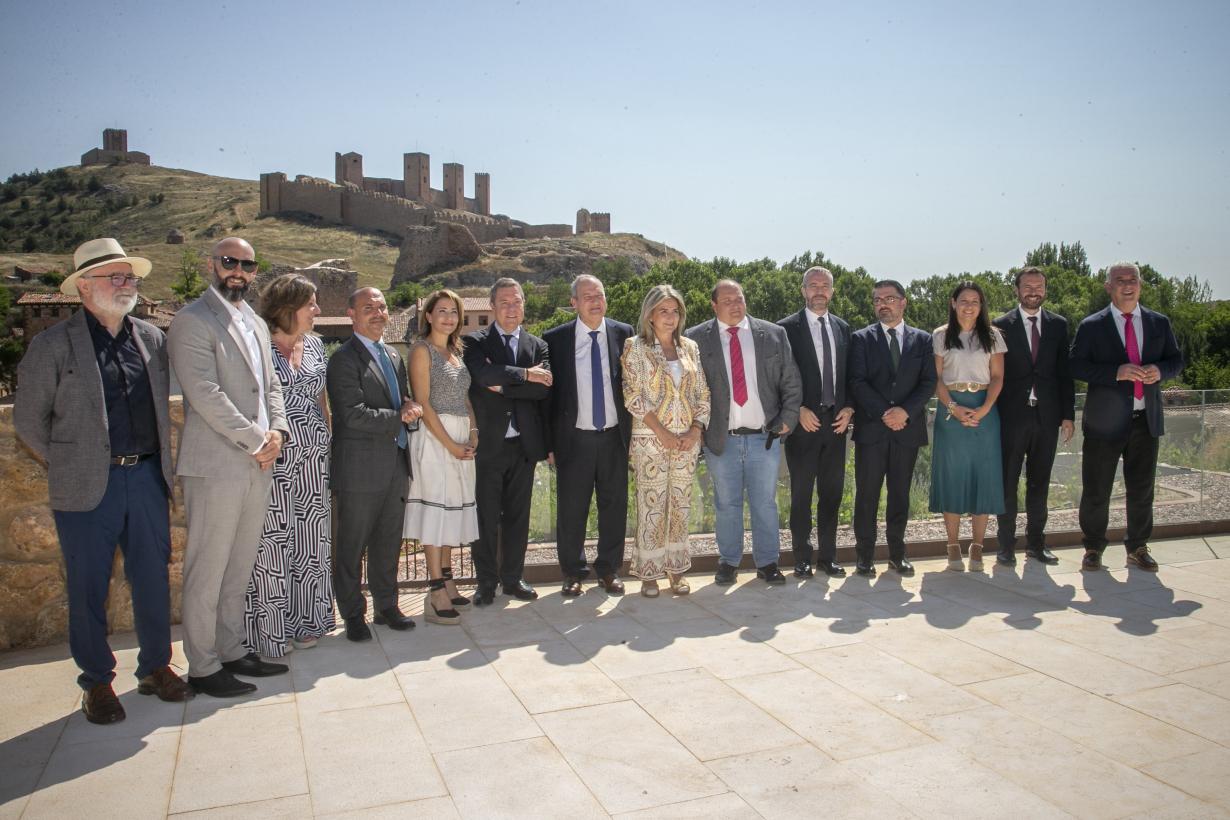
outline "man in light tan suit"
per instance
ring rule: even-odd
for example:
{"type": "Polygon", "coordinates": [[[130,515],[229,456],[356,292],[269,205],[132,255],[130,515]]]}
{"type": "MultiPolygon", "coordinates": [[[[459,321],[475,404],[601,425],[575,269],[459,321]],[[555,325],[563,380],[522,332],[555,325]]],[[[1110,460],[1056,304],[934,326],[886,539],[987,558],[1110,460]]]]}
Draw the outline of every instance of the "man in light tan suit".
{"type": "Polygon", "coordinates": [[[196,691],[218,697],[232,697],[255,691],[255,685],[235,679],[234,674],[260,677],[287,672],[286,665],[265,662],[244,647],[244,598],[251,576],[270,493],[272,468],[289,433],[280,385],[273,368],[268,328],[243,300],[258,268],[250,243],[232,236],[214,245],[209,262],[211,284],[202,296],[175,315],[168,334],[170,360],[184,397],[185,420],[176,469],[184,490],[188,529],[183,585],[184,650],[189,663],[189,682],[196,691]]]}

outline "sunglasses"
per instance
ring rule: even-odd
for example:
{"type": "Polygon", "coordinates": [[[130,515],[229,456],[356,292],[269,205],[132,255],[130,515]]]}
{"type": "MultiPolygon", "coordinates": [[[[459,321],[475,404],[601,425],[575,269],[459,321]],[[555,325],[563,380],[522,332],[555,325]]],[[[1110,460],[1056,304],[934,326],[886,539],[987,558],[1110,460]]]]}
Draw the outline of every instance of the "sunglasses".
{"type": "Polygon", "coordinates": [[[245,272],[251,273],[257,270],[258,264],[256,260],[242,260],[229,256],[219,256],[213,258],[219,261],[221,265],[225,270],[232,271],[238,266],[245,272]]]}
{"type": "Polygon", "coordinates": [[[112,285],[116,287],[133,286],[139,286],[141,278],[131,273],[117,273],[115,274],[105,274],[93,275],[86,277],[93,279],[109,279],[112,285]]]}

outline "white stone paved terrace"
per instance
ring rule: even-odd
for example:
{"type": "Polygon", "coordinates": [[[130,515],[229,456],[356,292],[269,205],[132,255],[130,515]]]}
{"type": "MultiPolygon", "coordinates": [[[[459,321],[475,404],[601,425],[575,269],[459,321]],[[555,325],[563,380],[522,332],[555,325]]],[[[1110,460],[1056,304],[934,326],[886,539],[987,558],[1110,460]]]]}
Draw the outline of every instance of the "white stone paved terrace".
{"type": "MultiPolygon", "coordinates": [[[[291,675],[256,681],[261,691],[247,699],[168,704],[135,693],[133,636],[120,635],[117,685],[129,719],[109,727],[92,726],[79,714],[75,670],[64,646],[0,654],[0,817],[257,817],[524,818],[987,817],[1189,818],[1230,816],[1230,559],[1230,536],[1155,543],[1159,575],[1123,568],[1121,547],[1107,549],[1109,571],[1082,575],[1079,550],[1063,550],[1057,568],[1027,562],[978,574],[945,572],[943,560],[918,561],[916,577],[815,579],[770,589],[745,570],[735,588],[716,588],[708,576],[693,576],[691,597],[643,599],[634,580],[623,599],[593,589],[570,601],[544,586],[540,600],[522,605],[502,596],[495,607],[466,614],[463,628],[424,624],[408,635],[374,627],[375,641],[355,646],[338,634],[290,657],[291,675]]],[[[417,613],[423,598],[416,593],[402,604],[417,613]]]]}

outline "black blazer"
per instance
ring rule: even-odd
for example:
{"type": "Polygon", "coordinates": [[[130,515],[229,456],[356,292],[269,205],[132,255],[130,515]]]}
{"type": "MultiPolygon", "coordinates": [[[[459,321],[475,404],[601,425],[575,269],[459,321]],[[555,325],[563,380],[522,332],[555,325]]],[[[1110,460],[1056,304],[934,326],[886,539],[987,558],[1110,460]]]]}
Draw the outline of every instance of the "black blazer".
{"type": "MultiPolygon", "coordinates": [[[[802,405],[818,414],[821,406],[821,367],[808,323],[810,318],[803,308],[798,313],[785,317],[777,323],[786,330],[794,358],[801,375],[803,394],[802,405]]],[[[834,389],[835,409],[840,410],[850,404],[847,398],[847,367],[851,338],[851,332],[847,323],[831,313],[826,314],[835,342],[835,360],[836,364],[834,389]]]]}
{"type": "Polygon", "coordinates": [[[1068,362],[1069,332],[1067,320],[1045,309],[1041,311],[1040,342],[1037,363],[1032,360],[1029,336],[1030,325],[1023,318],[1018,307],[992,321],[1001,332],[1007,345],[1004,361],[1003,387],[996,403],[1005,430],[1024,420],[1026,414],[1032,412],[1028,406],[1031,388],[1038,401],[1037,410],[1044,424],[1056,427],[1064,420],[1074,420],[1075,389],[1068,362]]]}
{"type": "MultiPolygon", "coordinates": [[[[575,350],[577,319],[553,328],[545,333],[543,339],[547,343],[552,369],[553,380],[548,408],[548,448],[556,454],[567,453],[575,437],[578,408],[575,350]]],[[[607,318],[604,321],[611,379],[607,386],[616,408],[616,419],[625,448],[630,447],[631,433],[631,419],[624,404],[622,380],[621,359],[625,340],[635,333],[630,325],[607,318]]]]}
{"type": "MultiPolygon", "coordinates": [[[[403,457],[410,469],[410,446],[400,451],[395,440],[402,425],[399,406],[394,406],[381,367],[357,336],[353,336],[331,355],[327,364],[327,387],[332,419],[332,435],[330,485],[334,490],[356,492],[384,492],[396,475],[396,458],[403,457]]],[[[394,347],[387,346],[403,397],[410,396],[405,365],[394,347]]]]}
{"type": "Polygon", "coordinates": [[[849,378],[848,388],[853,398],[855,409],[855,443],[873,443],[889,439],[906,446],[920,447],[927,444],[926,407],[935,390],[937,378],[931,334],[903,323],[899,327],[903,328],[902,348],[897,373],[893,376],[887,336],[877,321],[852,335],[848,362],[849,378]],[[882,414],[895,405],[907,410],[910,419],[901,431],[891,431],[882,420],[882,414]]]}
{"type": "MultiPolygon", "coordinates": [[[[1125,345],[1119,336],[1112,305],[1085,318],[1078,326],[1071,350],[1070,369],[1072,376],[1089,383],[1082,421],[1085,436],[1106,440],[1123,440],[1129,436],[1133,403],[1133,382],[1116,380],[1118,367],[1129,362],[1125,345]]],[[[1143,333],[1141,365],[1157,365],[1163,380],[1174,378],[1183,370],[1184,362],[1169,320],[1166,316],[1141,306],[1143,333]]],[[[1145,410],[1150,433],[1157,438],[1165,433],[1160,383],[1144,384],[1145,410]]]]}
{"type": "Polygon", "coordinates": [[[463,359],[471,375],[470,397],[479,429],[479,443],[475,460],[481,461],[498,454],[514,412],[520,434],[520,441],[525,457],[534,462],[545,459],[548,453],[546,412],[550,391],[547,386],[525,380],[524,370],[536,366],[551,369],[548,348],[543,340],[530,334],[522,327],[518,340],[516,364],[507,362],[507,352],[497,324],[492,323],[489,328],[467,335],[463,359]],[[501,393],[490,390],[491,386],[501,386],[501,393]]]}

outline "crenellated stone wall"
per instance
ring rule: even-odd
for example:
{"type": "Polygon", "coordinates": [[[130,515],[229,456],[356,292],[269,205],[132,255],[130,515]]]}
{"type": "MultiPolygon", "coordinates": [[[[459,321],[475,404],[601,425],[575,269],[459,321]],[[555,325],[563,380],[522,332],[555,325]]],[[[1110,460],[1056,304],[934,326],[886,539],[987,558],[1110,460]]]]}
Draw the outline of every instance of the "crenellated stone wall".
{"type": "MultiPolygon", "coordinates": [[[[0,406],[0,650],[43,645],[67,641],[67,603],[63,562],[48,497],[45,468],[15,436],[12,419],[12,405],[0,406]]],[[[178,624],[180,616],[183,559],[186,535],[182,497],[177,490],[171,516],[171,562],[169,567],[172,621],[178,624]]],[[[122,555],[117,547],[107,607],[109,628],[113,633],[133,630],[131,593],[124,574],[122,555]]],[[[183,419],[181,399],[173,398],[171,402],[173,448],[177,442],[183,419]]]]}

